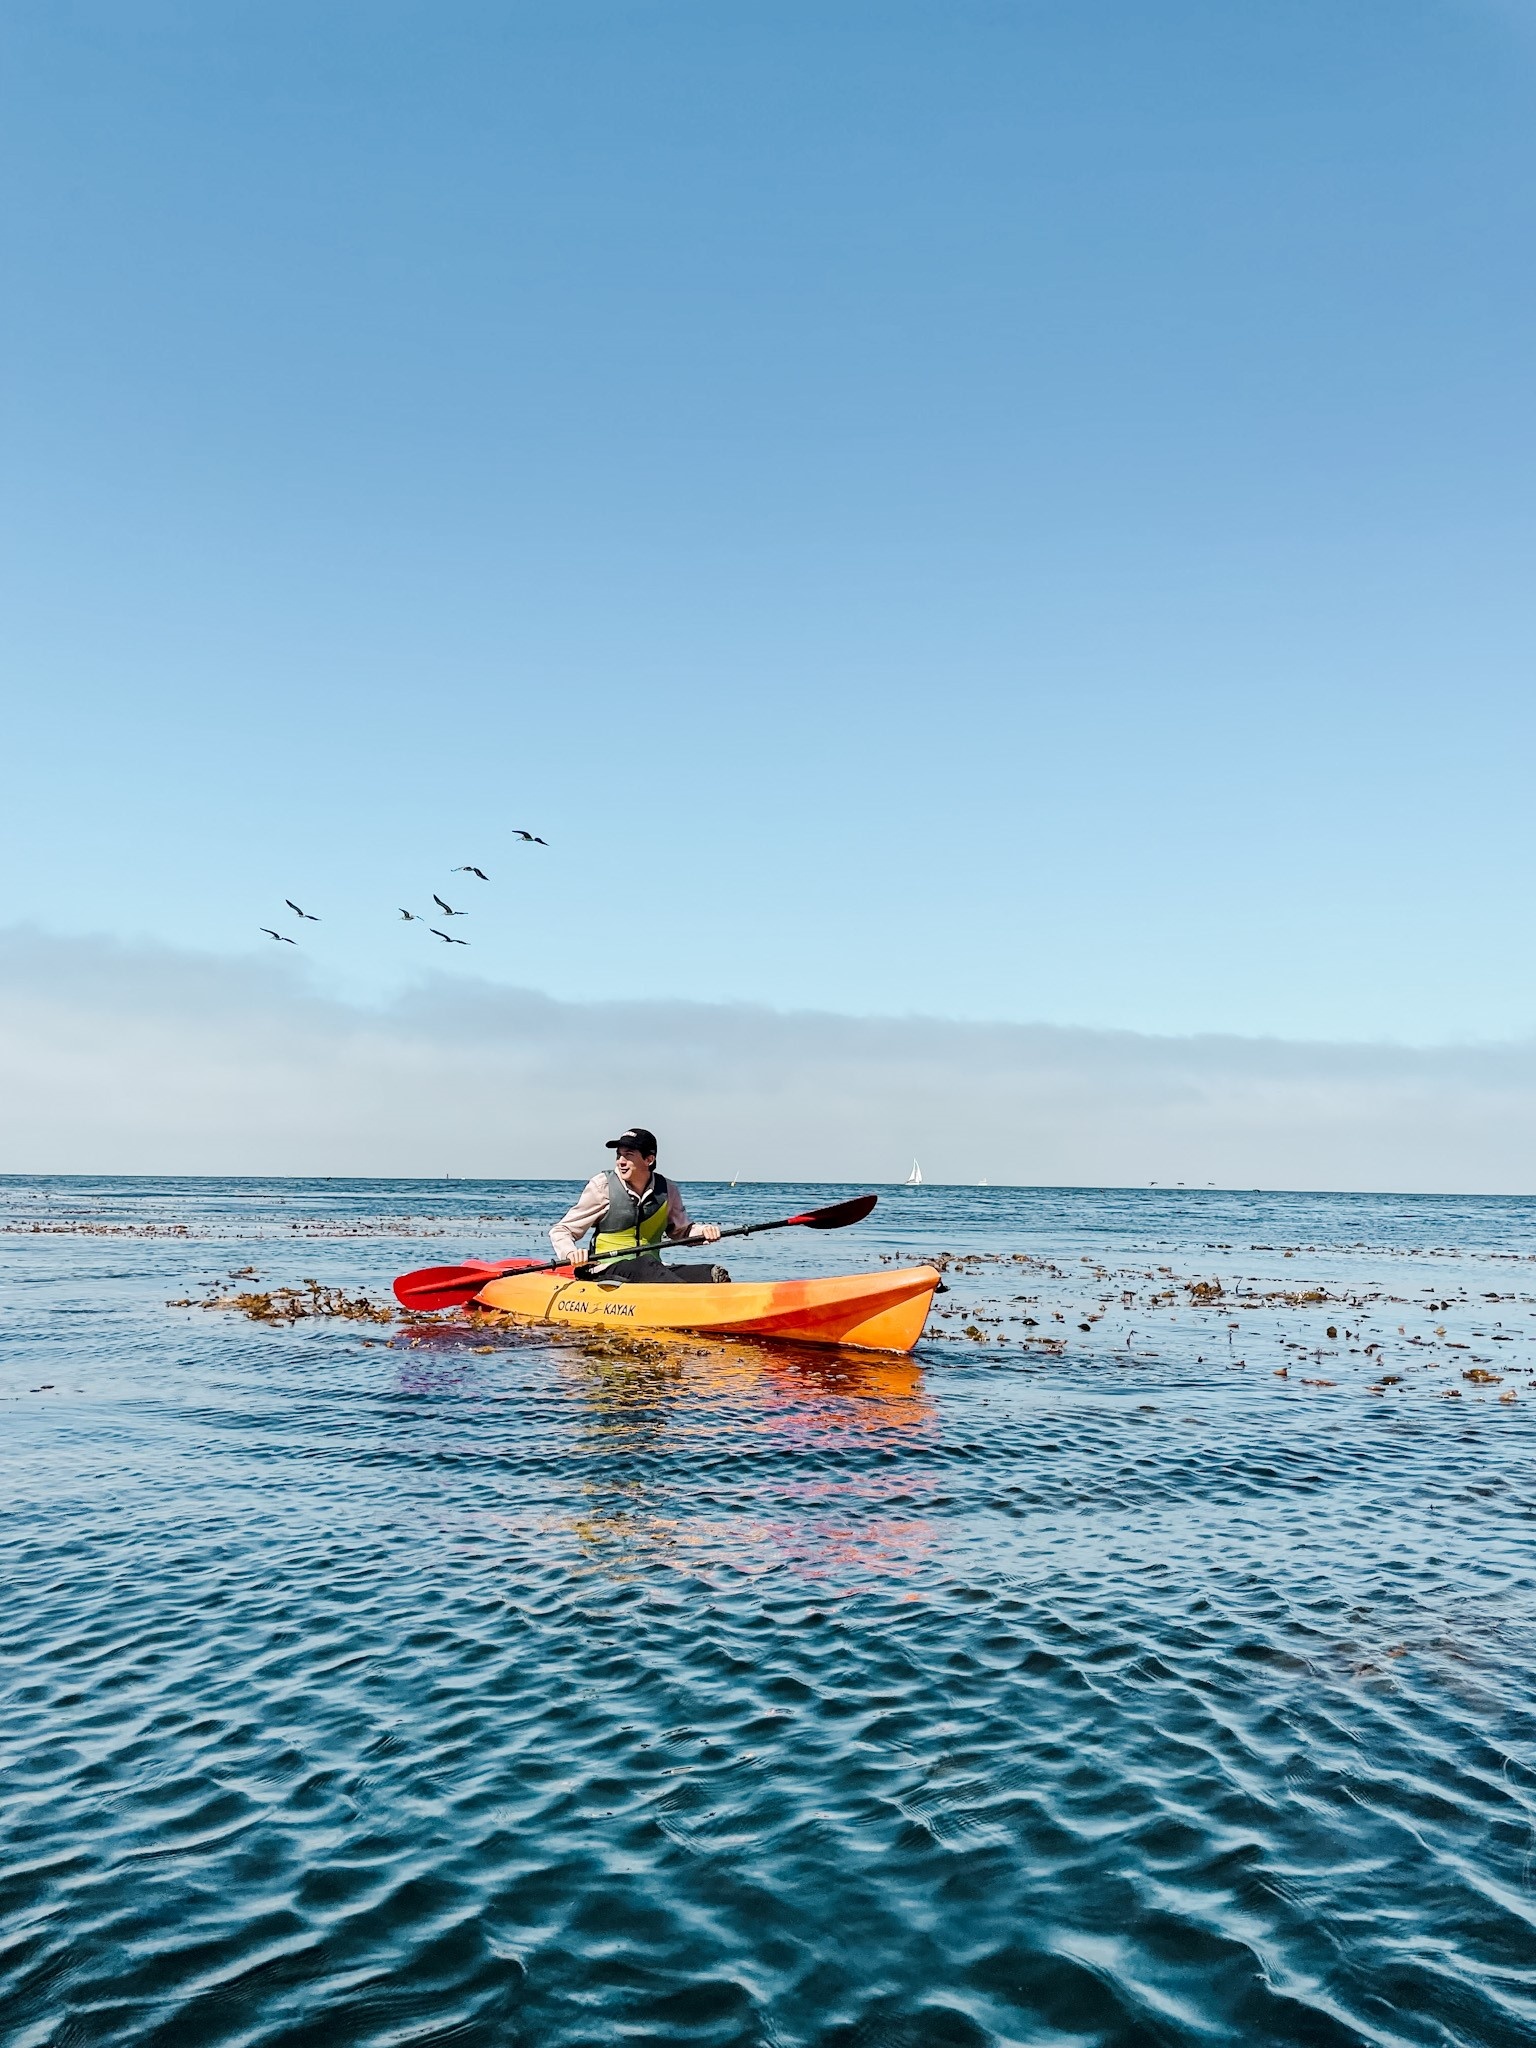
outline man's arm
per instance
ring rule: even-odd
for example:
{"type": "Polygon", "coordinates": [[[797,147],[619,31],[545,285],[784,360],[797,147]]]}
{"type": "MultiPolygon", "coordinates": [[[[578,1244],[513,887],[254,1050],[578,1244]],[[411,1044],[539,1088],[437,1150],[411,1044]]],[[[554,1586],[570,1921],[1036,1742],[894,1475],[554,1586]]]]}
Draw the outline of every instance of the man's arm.
{"type": "Polygon", "coordinates": [[[691,1222],[682,1193],[675,1182],[668,1182],[668,1238],[670,1242],[713,1242],[721,1235],[715,1225],[691,1222]]]}
{"type": "Polygon", "coordinates": [[[562,1263],[575,1263],[579,1261],[578,1240],[598,1223],[608,1208],[608,1188],[605,1174],[599,1173],[589,1181],[578,1200],[550,1230],[549,1235],[555,1253],[562,1263]]]}

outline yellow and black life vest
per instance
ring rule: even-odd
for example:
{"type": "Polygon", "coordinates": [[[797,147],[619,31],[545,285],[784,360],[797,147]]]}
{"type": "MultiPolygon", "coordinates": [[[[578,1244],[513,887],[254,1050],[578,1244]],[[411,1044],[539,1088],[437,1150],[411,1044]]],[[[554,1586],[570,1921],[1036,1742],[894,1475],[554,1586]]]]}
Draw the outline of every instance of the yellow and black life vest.
{"type": "Polygon", "coordinates": [[[613,1169],[606,1173],[610,1204],[598,1227],[589,1260],[655,1255],[664,1241],[669,1224],[670,1192],[666,1178],[653,1169],[649,1184],[638,1200],[613,1169]]]}

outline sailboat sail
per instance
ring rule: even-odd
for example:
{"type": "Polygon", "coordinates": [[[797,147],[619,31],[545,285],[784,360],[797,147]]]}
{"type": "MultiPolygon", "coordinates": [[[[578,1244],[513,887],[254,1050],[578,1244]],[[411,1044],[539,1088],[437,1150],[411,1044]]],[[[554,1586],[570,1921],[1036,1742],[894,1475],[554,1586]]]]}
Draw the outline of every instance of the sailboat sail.
{"type": "Polygon", "coordinates": [[[905,1184],[911,1186],[922,1185],[923,1178],[919,1164],[914,1157],[911,1171],[908,1176],[905,1184]]]}

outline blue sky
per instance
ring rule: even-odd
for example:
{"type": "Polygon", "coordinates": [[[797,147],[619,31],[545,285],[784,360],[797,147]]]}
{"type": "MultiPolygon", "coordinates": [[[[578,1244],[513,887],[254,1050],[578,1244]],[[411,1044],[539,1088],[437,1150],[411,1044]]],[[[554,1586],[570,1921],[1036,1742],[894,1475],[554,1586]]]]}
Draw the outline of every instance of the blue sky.
{"type": "Polygon", "coordinates": [[[0,555],[7,770],[0,819],[0,922],[245,955],[290,894],[325,917],[303,940],[323,987],[357,1001],[430,971],[526,986],[570,1002],[610,995],[1165,1032],[1421,1042],[1530,1036],[1536,1012],[1531,803],[1536,442],[1536,11],[1463,0],[1041,0],[979,5],[310,0],[13,0],[0,22],[7,116],[0,126],[0,555]],[[483,865],[455,953],[398,920],[467,860],[483,865]]]}

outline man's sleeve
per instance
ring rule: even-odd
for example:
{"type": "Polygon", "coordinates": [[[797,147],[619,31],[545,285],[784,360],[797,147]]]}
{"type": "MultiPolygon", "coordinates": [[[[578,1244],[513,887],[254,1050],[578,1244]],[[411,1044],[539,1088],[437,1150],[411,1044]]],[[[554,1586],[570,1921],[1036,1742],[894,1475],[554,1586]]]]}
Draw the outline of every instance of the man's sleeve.
{"type": "Polygon", "coordinates": [[[558,1258],[564,1263],[575,1263],[578,1258],[578,1242],[607,1212],[607,1192],[606,1174],[599,1173],[589,1181],[578,1200],[549,1232],[551,1244],[558,1258]]]}
{"type": "Polygon", "coordinates": [[[691,1239],[694,1226],[688,1214],[682,1191],[675,1182],[668,1182],[668,1241],[679,1242],[691,1239]]]}

